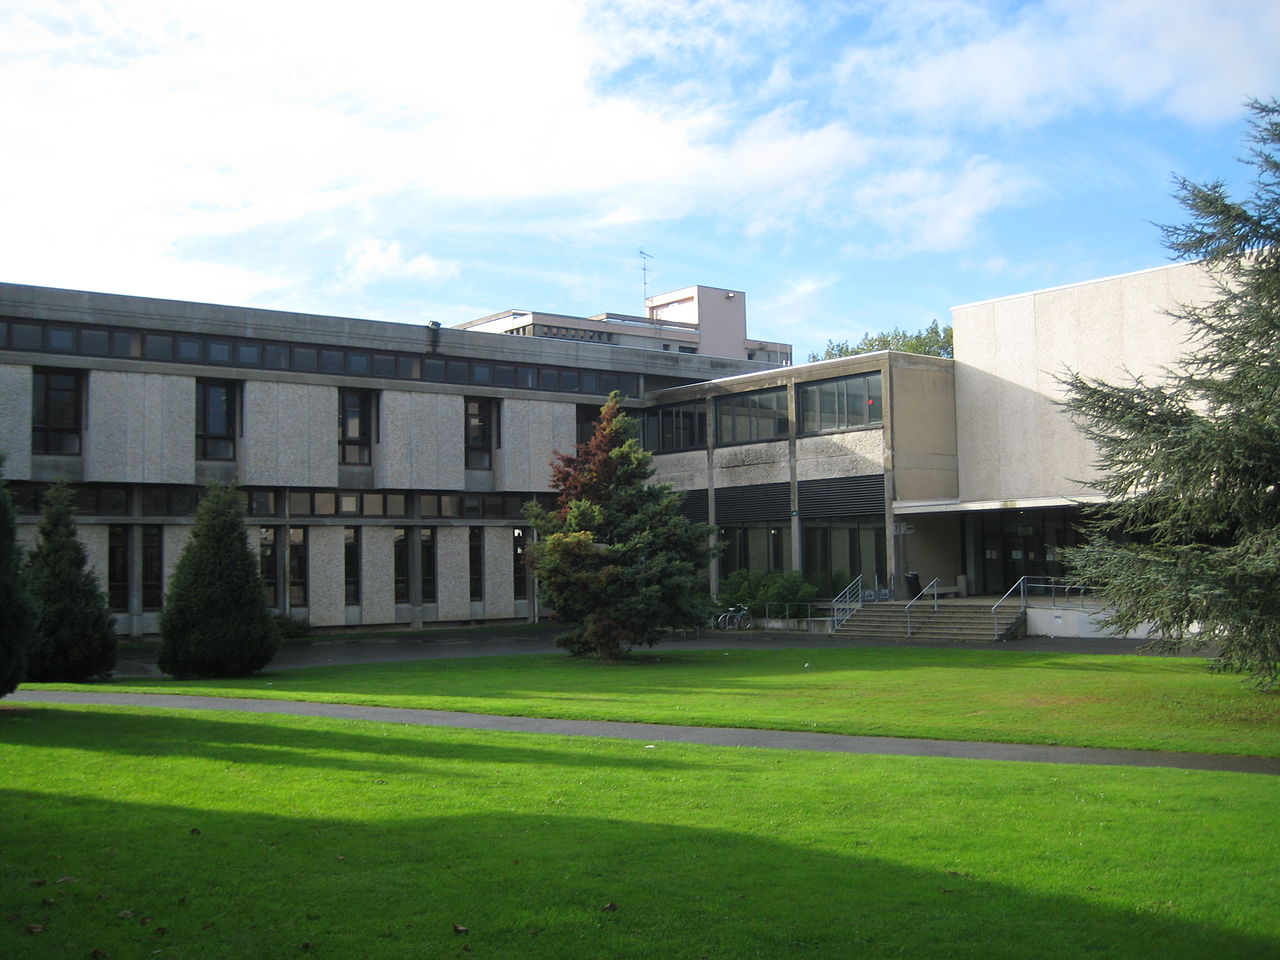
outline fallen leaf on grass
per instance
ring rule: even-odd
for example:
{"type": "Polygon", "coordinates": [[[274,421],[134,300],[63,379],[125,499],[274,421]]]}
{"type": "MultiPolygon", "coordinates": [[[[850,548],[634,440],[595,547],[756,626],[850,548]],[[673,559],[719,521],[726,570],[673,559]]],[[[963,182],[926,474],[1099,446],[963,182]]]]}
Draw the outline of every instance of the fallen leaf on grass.
{"type": "Polygon", "coordinates": [[[38,934],[44,932],[44,926],[36,924],[30,924],[25,929],[28,934],[38,934]]]}
{"type": "Polygon", "coordinates": [[[42,900],[42,906],[52,906],[58,904],[60,901],[60,899],[47,897],[42,900]]]}
{"type": "Polygon", "coordinates": [[[155,928],[154,933],[159,936],[165,935],[167,932],[167,928],[162,926],[155,928]]]}
{"type": "Polygon", "coordinates": [[[313,945],[310,941],[305,941],[300,944],[300,950],[307,951],[311,949],[313,945]]]}
{"type": "Polygon", "coordinates": [[[71,883],[77,882],[76,877],[67,876],[63,876],[54,882],[58,884],[71,883]]]}
{"type": "Polygon", "coordinates": [[[614,902],[609,902],[602,908],[602,912],[616,911],[619,909],[618,905],[614,902]]]}
{"type": "Polygon", "coordinates": [[[469,929],[466,927],[456,923],[452,924],[455,935],[464,935],[469,934],[469,929]]]}
{"type": "Polygon", "coordinates": [[[200,835],[202,831],[198,828],[194,827],[190,831],[190,835],[200,835]]]}
{"type": "Polygon", "coordinates": [[[48,879],[39,879],[31,881],[31,886],[42,886],[48,883],[48,879]]]}
{"type": "Polygon", "coordinates": [[[139,919],[139,923],[142,925],[146,925],[152,922],[153,918],[149,916],[145,916],[139,919]]]}
{"type": "Polygon", "coordinates": [[[94,960],[102,960],[109,955],[103,950],[99,948],[94,948],[90,953],[90,957],[94,960]]]}
{"type": "Polygon", "coordinates": [[[215,925],[212,921],[203,925],[202,930],[207,931],[213,928],[215,925]]]}
{"type": "Polygon", "coordinates": [[[129,919],[133,918],[133,912],[129,910],[121,910],[117,915],[118,918],[123,919],[129,919]]]}

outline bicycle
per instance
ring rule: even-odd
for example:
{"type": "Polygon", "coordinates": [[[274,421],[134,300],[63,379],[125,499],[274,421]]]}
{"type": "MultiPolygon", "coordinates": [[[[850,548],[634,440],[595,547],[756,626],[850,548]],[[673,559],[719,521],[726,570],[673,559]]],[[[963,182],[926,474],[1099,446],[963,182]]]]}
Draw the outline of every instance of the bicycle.
{"type": "Polygon", "coordinates": [[[744,605],[739,604],[731,608],[717,617],[715,625],[717,629],[730,630],[754,629],[754,621],[748,608],[744,605]]]}

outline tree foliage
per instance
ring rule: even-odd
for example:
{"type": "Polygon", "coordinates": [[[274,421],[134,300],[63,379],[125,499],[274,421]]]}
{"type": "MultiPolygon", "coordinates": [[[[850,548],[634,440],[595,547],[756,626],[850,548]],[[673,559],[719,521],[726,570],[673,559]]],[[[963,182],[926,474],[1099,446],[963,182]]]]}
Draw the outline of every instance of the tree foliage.
{"type": "Polygon", "coordinates": [[[261,670],[277,652],[280,640],[274,620],[265,600],[258,562],[247,541],[243,509],[234,487],[210,486],[197,509],[190,538],[174,570],[160,619],[162,641],[157,664],[161,670],[178,678],[243,676],[261,670]]]}
{"type": "Polygon", "coordinates": [[[560,620],[574,624],[557,642],[575,655],[614,660],[637,646],[654,644],[663,629],[701,626],[710,615],[710,602],[699,576],[710,558],[708,526],[692,523],[678,512],[682,496],[665,485],[652,484],[651,455],[637,442],[635,421],[620,411],[618,394],[614,393],[603,407],[593,435],[572,454],[557,453],[552,462],[552,484],[558,495],[554,510],[529,503],[525,511],[540,536],[529,552],[542,597],[560,620]]]}
{"type": "Polygon", "coordinates": [[[1087,512],[1087,542],[1068,557],[1078,576],[1097,586],[1112,610],[1105,623],[1119,633],[1150,621],[1162,646],[1216,645],[1216,668],[1248,673],[1264,687],[1280,680],[1280,405],[1280,161],[1273,152],[1280,141],[1280,103],[1254,101],[1248,162],[1256,169],[1253,194],[1240,202],[1231,198],[1221,180],[1202,185],[1178,178],[1176,195],[1192,217],[1187,224],[1163,228],[1164,239],[1177,258],[1203,261],[1216,286],[1214,298],[1203,304],[1181,306],[1171,314],[1190,326],[1189,350],[1157,381],[1138,377],[1118,385],[1076,375],[1066,377],[1067,408],[1096,447],[1108,503],[1087,512]]]}
{"type": "MultiPolygon", "coordinates": [[[[17,543],[15,515],[7,487],[0,475],[0,697],[12,693],[23,679],[27,651],[31,638],[35,620],[34,608],[29,596],[24,575],[21,551],[17,543]]],[[[4,459],[0,458],[0,469],[4,459]]]]}
{"type": "Polygon", "coordinates": [[[829,339],[825,348],[821,353],[811,353],[808,358],[809,362],[831,359],[882,350],[890,350],[948,358],[953,357],[953,330],[950,324],[941,327],[935,319],[928,327],[914,333],[896,328],[886,333],[864,335],[862,339],[852,344],[847,340],[837,342],[829,339]]]}
{"type": "Polygon", "coordinates": [[[76,533],[72,488],[64,482],[51,486],[44,496],[37,543],[27,558],[28,585],[38,614],[24,678],[37,682],[80,682],[109,674],[115,665],[117,640],[111,621],[108,602],[94,573],[88,568],[86,552],[76,533]]]}

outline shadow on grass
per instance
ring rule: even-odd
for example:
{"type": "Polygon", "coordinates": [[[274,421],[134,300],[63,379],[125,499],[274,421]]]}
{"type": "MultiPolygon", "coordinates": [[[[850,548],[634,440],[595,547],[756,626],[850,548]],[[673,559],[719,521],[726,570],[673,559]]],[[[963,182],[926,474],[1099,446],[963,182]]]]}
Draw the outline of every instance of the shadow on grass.
{"type": "Polygon", "coordinates": [[[1280,942],[1177,917],[1166,891],[1122,907],[1103,903],[1107,889],[1056,896],[1032,892],[960,872],[919,869],[877,859],[854,846],[837,853],[738,833],[593,816],[505,811],[433,815],[431,794],[422,791],[419,812],[403,807],[374,823],[344,814],[290,817],[15,791],[0,793],[0,813],[6,826],[0,893],[7,917],[0,929],[0,953],[12,960],[52,956],[145,956],[163,946],[166,955],[220,958],[316,956],[386,958],[468,955],[494,958],[723,958],[964,957],[1006,960],[1100,957],[1196,960],[1275,956],[1280,942]]]}

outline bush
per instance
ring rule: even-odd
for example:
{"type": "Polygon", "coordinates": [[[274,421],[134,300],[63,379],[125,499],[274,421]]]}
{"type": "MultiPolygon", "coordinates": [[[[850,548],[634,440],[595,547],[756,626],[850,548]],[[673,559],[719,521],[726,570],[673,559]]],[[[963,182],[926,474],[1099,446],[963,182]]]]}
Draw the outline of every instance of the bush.
{"type": "MultiPolygon", "coordinates": [[[[34,608],[27,590],[20,550],[16,540],[16,527],[12,503],[2,477],[0,477],[0,697],[12,693],[23,679],[26,655],[34,624],[34,608]]],[[[0,468],[4,464],[0,457],[0,468]]]]}
{"type": "Polygon", "coordinates": [[[234,487],[216,485],[208,489],[196,513],[191,536],[176,566],[160,618],[162,640],[157,663],[161,670],[178,678],[241,676],[257,672],[273,658],[281,641],[275,620],[265,601],[258,562],[247,541],[243,509],[234,487]]]}
{"type": "Polygon", "coordinates": [[[804,580],[799,572],[752,572],[739,569],[724,580],[718,600],[725,607],[742,604],[749,608],[754,618],[766,617],[767,605],[771,603],[791,603],[811,601],[818,593],[818,588],[804,580]]]}
{"type": "Polygon", "coordinates": [[[282,640],[304,639],[310,636],[311,630],[309,623],[304,620],[287,616],[282,614],[276,614],[274,618],[278,634],[282,640]]]}
{"type": "Polygon", "coordinates": [[[109,674],[115,665],[117,638],[112,626],[108,603],[95,575],[87,568],[87,556],[75,530],[72,488],[59,482],[45,493],[38,543],[28,557],[26,573],[37,616],[34,634],[28,656],[25,679],[36,682],[79,682],[109,674]]]}

